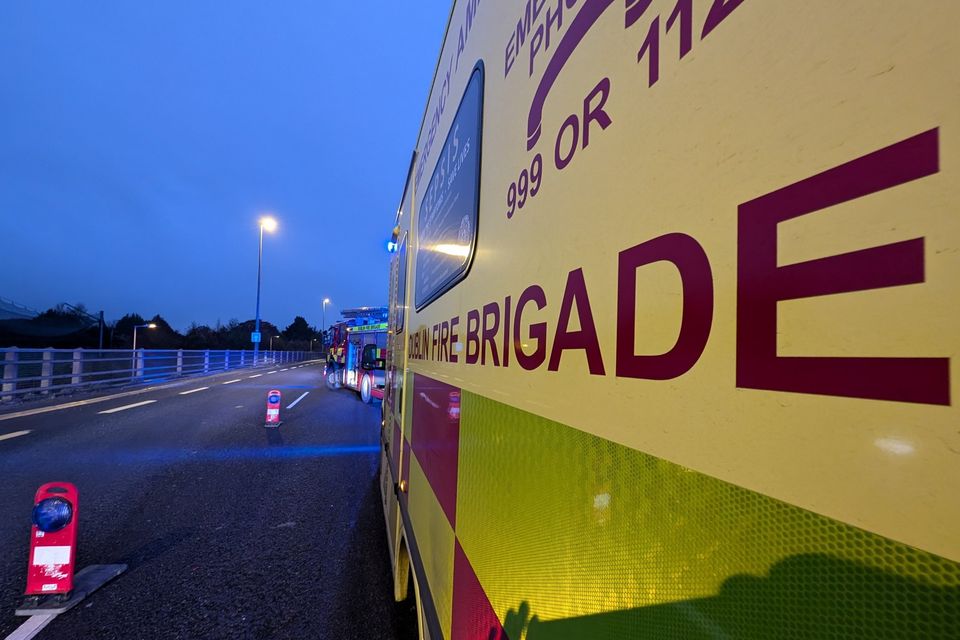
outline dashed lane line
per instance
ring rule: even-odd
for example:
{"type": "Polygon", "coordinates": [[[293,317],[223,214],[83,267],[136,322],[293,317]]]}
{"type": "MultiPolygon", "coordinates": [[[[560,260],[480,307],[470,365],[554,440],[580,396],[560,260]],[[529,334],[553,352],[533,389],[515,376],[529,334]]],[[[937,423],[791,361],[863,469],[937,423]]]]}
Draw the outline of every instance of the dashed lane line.
{"type": "Polygon", "coordinates": [[[267,375],[274,374],[278,372],[276,371],[271,371],[267,372],[267,375]]]}
{"type": "Polygon", "coordinates": [[[287,409],[291,409],[310,393],[308,390],[307,392],[305,392],[301,395],[294,401],[285,408],[287,409]]]}
{"type": "Polygon", "coordinates": [[[171,388],[182,385],[182,382],[175,382],[170,384],[155,386],[99,397],[49,406],[15,412],[0,414],[0,422],[8,420],[53,412],[73,408],[110,401],[120,398],[138,395],[171,388]]]}
{"type": "Polygon", "coordinates": [[[198,392],[200,391],[209,389],[209,387],[205,386],[204,387],[196,388],[194,389],[181,392],[180,391],[178,395],[187,395],[198,392]]]}
{"type": "Polygon", "coordinates": [[[289,370],[289,368],[284,368],[279,370],[282,371],[280,372],[287,371],[289,370]]]}
{"type": "Polygon", "coordinates": [[[248,379],[251,379],[260,377],[264,374],[257,374],[249,376],[248,375],[248,379]]]}
{"type": "Polygon", "coordinates": [[[176,383],[174,384],[166,385],[141,389],[100,397],[66,403],[62,404],[10,413],[0,415],[0,421],[41,414],[99,403],[126,397],[167,389],[183,383],[176,383]]]}
{"type": "Polygon", "coordinates": [[[126,410],[152,404],[158,401],[154,400],[148,400],[141,402],[123,406],[103,411],[97,412],[100,414],[110,414],[126,410]]]}
{"type": "Polygon", "coordinates": [[[226,381],[220,384],[226,385],[235,383],[241,381],[241,379],[233,379],[235,380],[226,381]]]}
{"type": "Polygon", "coordinates": [[[26,435],[32,432],[31,430],[23,430],[21,431],[13,432],[0,435],[0,441],[15,438],[21,436],[26,435]]]}

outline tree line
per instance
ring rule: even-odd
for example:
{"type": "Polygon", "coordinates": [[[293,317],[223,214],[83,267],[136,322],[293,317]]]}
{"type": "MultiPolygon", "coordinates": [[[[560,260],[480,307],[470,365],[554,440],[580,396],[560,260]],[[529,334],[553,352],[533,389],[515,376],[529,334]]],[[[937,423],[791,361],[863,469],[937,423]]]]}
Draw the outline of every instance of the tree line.
{"type": "MultiPolygon", "coordinates": [[[[141,326],[137,331],[137,347],[152,349],[252,349],[251,336],[255,326],[255,320],[239,321],[233,318],[224,325],[219,322],[214,326],[192,323],[184,334],[176,330],[159,314],[147,319],[136,313],[129,313],[116,321],[103,325],[103,348],[128,349],[132,347],[134,327],[154,323],[157,328],[150,329],[141,326]]],[[[98,348],[102,328],[82,305],[64,305],[46,311],[31,319],[0,320],[0,347],[43,348],[98,348]]],[[[261,320],[262,349],[268,349],[272,340],[274,350],[320,350],[322,331],[308,324],[304,317],[296,316],[288,326],[282,330],[269,321],[261,320]]]]}

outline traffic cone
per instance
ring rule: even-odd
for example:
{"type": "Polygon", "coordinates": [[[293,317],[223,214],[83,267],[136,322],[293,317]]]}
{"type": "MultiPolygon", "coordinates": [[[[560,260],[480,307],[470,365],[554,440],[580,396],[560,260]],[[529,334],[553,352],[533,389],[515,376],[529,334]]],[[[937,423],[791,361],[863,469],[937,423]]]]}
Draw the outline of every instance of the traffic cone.
{"type": "Polygon", "coordinates": [[[276,428],[281,424],[280,417],[281,392],[278,390],[270,390],[267,397],[266,414],[264,426],[270,428],[276,428]]]}

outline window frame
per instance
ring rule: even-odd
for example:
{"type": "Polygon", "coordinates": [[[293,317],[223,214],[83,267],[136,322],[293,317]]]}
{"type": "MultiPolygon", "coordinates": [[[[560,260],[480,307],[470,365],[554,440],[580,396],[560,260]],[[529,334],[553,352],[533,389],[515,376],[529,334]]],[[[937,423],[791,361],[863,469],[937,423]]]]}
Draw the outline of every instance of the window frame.
{"type": "Polygon", "coordinates": [[[476,166],[474,178],[476,187],[473,201],[474,221],[473,236],[470,243],[470,251],[465,261],[459,267],[443,280],[422,300],[418,299],[419,289],[418,276],[420,265],[420,254],[422,243],[420,220],[421,204],[417,202],[416,239],[417,239],[414,258],[413,299],[415,311],[419,312],[441,297],[469,275],[475,256],[479,237],[480,215],[480,201],[482,170],[485,84],[485,71],[483,61],[478,60],[470,74],[449,129],[445,138],[429,181],[423,193],[427,194],[436,177],[439,161],[455,129],[453,125],[457,121],[473,82],[477,77],[479,84],[479,101],[476,134],[478,143],[476,166]]]}

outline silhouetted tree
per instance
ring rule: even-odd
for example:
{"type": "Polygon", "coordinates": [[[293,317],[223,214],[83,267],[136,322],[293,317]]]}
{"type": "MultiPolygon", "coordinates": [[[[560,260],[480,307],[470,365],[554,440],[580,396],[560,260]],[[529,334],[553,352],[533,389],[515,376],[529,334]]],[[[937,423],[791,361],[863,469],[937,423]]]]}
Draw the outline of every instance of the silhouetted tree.
{"type": "Polygon", "coordinates": [[[181,348],[184,340],[183,336],[169,325],[167,321],[158,314],[145,323],[152,323],[158,325],[153,329],[140,329],[138,332],[138,347],[158,349],[177,349],[181,348]]]}
{"type": "Polygon", "coordinates": [[[284,329],[282,334],[285,339],[289,341],[308,341],[315,337],[316,332],[310,327],[305,319],[301,316],[296,316],[292,323],[288,327],[284,329]]]}
{"type": "MultiPolygon", "coordinates": [[[[234,320],[221,328],[218,333],[221,337],[221,348],[230,349],[252,349],[253,345],[250,339],[255,327],[255,320],[250,320],[240,323],[234,320]]],[[[260,330],[262,337],[261,348],[266,350],[271,335],[276,336],[280,333],[277,327],[269,322],[262,320],[260,330]]],[[[274,348],[278,345],[275,339],[274,348]]]]}
{"type": "MultiPolygon", "coordinates": [[[[146,322],[143,317],[135,313],[124,315],[121,319],[116,322],[113,328],[111,341],[113,348],[130,348],[132,344],[134,326],[143,324],[146,322]]],[[[138,342],[140,337],[140,332],[138,329],[138,342]]]]}
{"type": "Polygon", "coordinates": [[[220,337],[216,331],[206,325],[200,325],[193,323],[189,328],[184,338],[183,344],[183,348],[188,349],[220,349],[220,337]]]}

